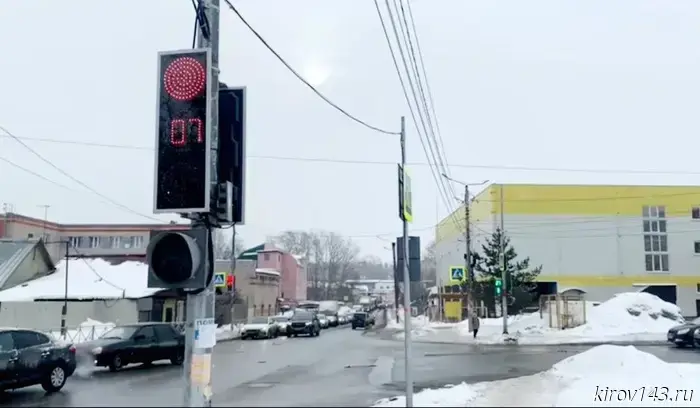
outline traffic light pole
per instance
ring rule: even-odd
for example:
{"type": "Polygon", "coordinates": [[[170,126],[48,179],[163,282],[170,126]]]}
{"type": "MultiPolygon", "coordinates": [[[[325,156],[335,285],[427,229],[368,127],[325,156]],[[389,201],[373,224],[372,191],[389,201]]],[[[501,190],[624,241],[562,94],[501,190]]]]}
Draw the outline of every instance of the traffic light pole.
{"type": "MultiPolygon", "coordinates": [[[[411,339],[411,304],[409,263],[409,248],[408,221],[403,217],[403,245],[399,250],[403,252],[403,260],[404,302],[404,330],[405,352],[405,373],[406,395],[406,407],[413,407],[413,381],[411,373],[412,344],[411,339]]],[[[405,117],[401,117],[401,131],[400,135],[401,153],[401,168],[405,170],[406,161],[405,132],[405,117]]]]}
{"type": "Polygon", "coordinates": [[[501,231],[499,247],[500,245],[500,255],[502,274],[502,284],[503,286],[501,296],[501,301],[503,324],[503,334],[508,334],[508,297],[507,290],[508,286],[506,281],[507,277],[507,263],[505,255],[505,243],[504,220],[504,199],[503,184],[501,184],[500,189],[500,233],[501,231]]]}
{"type": "MultiPolygon", "coordinates": [[[[201,293],[187,295],[185,364],[184,375],[186,384],[184,399],[184,407],[210,407],[212,394],[211,375],[213,344],[206,344],[202,347],[198,346],[195,338],[198,334],[198,328],[214,324],[215,310],[215,293],[213,278],[201,293]]],[[[209,104],[211,122],[206,125],[207,136],[211,142],[211,191],[217,191],[218,181],[218,171],[219,107],[219,40],[220,0],[203,0],[201,5],[204,9],[205,21],[199,21],[200,29],[198,33],[198,48],[211,48],[211,57],[210,80],[213,87],[209,104]],[[202,30],[202,23],[208,24],[208,30],[202,30]]],[[[214,266],[214,261],[211,257],[211,251],[207,251],[205,258],[205,270],[210,271],[214,266]]],[[[204,212],[192,226],[195,227],[207,222],[210,215],[204,212]]],[[[210,241],[214,240],[217,234],[210,234],[210,241]]],[[[216,245],[213,241],[208,245],[216,245]]]]}

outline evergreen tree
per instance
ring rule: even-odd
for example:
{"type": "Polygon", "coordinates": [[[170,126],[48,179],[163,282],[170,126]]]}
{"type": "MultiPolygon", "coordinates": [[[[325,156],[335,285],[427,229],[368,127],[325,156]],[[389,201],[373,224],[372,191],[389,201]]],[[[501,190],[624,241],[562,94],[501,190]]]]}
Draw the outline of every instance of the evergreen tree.
{"type": "Polygon", "coordinates": [[[501,238],[503,235],[505,259],[507,267],[506,274],[507,286],[510,288],[521,288],[529,290],[542,269],[542,266],[531,268],[529,256],[518,261],[518,254],[510,243],[510,238],[498,228],[497,228],[482,246],[482,254],[475,254],[475,271],[479,273],[482,279],[492,282],[496,279],[501,279],[502,275],[501,246],[501,238]]]}

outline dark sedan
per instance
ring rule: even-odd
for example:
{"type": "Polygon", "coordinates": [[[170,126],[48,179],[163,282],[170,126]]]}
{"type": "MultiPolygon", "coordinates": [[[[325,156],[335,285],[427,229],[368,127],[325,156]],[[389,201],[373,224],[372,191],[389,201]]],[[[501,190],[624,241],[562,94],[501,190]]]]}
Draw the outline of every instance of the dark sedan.
{"type": "Polygon", "coordinates": [[[321,325],[316,313],[307,310],[297,309],[291,317],[290,319],[290,323],[287,327],[287,335],[296,337],[298,335],[305,334],[311,336],[309,337],[319,336],[321,331],[321,325]]]}
{"type": "Polygon", "coordinates": [[[24,329],[0,329],[0,390],[16,389],[40,384],[46,392],[56,392],[62,389],[66,382],[67,378],[73,374],[76,368],[76,349],[70,344],[55,340],[43,333],[37,331],[24,329]]]}
{"type": "Polygon", "coordinates": [[[679,347],[690,346],[696,346],[696,341],[694,337],[695,333],[700,327],[700,317],[681,325],[673,327],[668,330],[667,337],[668,342],[672,343],[679,347]]]}
{"type": "Polygon", "coordinates": [[[131,325],[118,326],[104,333],[99,339],[79,344],[78,350],[81,357],[93,360],[96,366],[106,366],[112,371],[117,371],[129,364],[137,363],[150,364],[155,361],[162,360],[168,360],[175,365],[180,365],[184,362],[185,337],[170,324],[166,323],[144,323],[131,325]]]}

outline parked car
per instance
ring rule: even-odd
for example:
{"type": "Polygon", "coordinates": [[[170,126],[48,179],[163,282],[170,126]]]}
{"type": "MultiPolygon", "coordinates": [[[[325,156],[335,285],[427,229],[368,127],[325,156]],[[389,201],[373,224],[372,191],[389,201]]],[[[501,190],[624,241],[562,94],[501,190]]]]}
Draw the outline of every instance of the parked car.
{"type": "Polygon", "coordinates": [[[279,326],[274,317],[253,317],[250,322],[244,325],[241,331],[241,338],[244,340],[250,338],[265,338],[269,339],[278,337],[280,330],[279,326]]]}
{"type": "Polygon", "coordinates": [[[374,324],[374,318],[369,313],[363,312],[354,312],[351,323],[353,331],[354,330],[359,327],[363,328],[367,328],[374,324]]]}
{"type": "Polygon", "coordinates": [[[17,389],[40,384],[46,392],[56,392],[62,389],[69,377],[76,371],[76,350],[73,345],[56,340],[45,334],[34,330],[14,328],[0,330],[0,390],[17,389]]]}
{"type": "Polygon", "coordinates": [[[343,316],[339,316],[338,321],[340,325],[346,325],[348,322],[348,318],[346,316],[342,315],[343,316]]]}
{"type": "Polygon", "coordinates": [[[307,310],[301,309],[297,309],[291,317],[290,320],[290,324],[288,327],[287,335],[295,337],[302,334],[308,334],[310,337],[319,336],[321,331],[321,324],[317,314],[307,310]]]}
{"type": "Polygon", "coordinates": [[[329,328],[329,324],[330,325],[328,317],[322,314],[317,314],[317,317],[319,321],[320,325],[322,329],[326,329],[329,328]]]}
{"type": "Polygon", "coordinates": [[[338,317],[336,313],[326,312],[324,314],[328,321],[330,327],[336,327],[339,325],[339,321],[338,317]]]}
{"type": "Polygon", "coordinates": [[[129,364],[141,363],[150,364],[155,361],[168,360],[175,365],[182,365],[184,361],[185,343],[185,336],[170,323],[139,323],[138,324],[120,325],[106,332],[96,340],[77,344],[79,358],[88,358],[94,361],[95,366],[109,367],[110,371],[117,371],[129,364]]]}
{"type": "Polygon", "coordinates": [[[688,346],[695,346],[696,342],[694,337],[695,333],[700,327],[700,317],[695,319],[679,326],[675,326],[668,330],[667,336],[667,340],[679,347],[688,346]]]}
{"type": "Polygon", "coordinates": [[[290,316],[278,315],[279,316],[274,316],[272,319],[274,320],[278,327],[278,333],[282,334],[287,332],[287,327],[288,327],[290,323],[290,316]]]}

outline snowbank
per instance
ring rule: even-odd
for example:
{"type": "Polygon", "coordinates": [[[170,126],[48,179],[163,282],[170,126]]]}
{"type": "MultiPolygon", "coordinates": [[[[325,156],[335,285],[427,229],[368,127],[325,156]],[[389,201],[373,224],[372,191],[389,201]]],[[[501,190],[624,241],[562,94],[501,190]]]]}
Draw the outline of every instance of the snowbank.
{"type": "Polygon", "coordinates": [[[243,324],[229,324],[223,325],[218,327],[216,331],[216,338],[217,342],[231,340],[236,339],[240,337],[241,329],[243,328],[243,324]]]}
{"type": "MultiPolygon", "coordinates": [[[[543,373],[508,380],[451,386],[440,389],[425,390],[414,395],[414,406],[429,407],[460,406],[539,406],[562,407],[618,406],[696,406],[700,393],[700,364],[675,364],[667,363],[650,354],[638,350],[632,346],[621,346],[603,345],[563,360],[543,373]]],[[[405,407],[405,396],[377,401],[375,407],[405,407]]]]}
{"type": "Polygon", "coordinates": [[[57,265],[56,270],[53,274],[39,278],[0,292],[0,302],[16,302],[53,299],[63,299],[65,295],[66,267],[68,267],[68,298],[72,300],[111,299],[119,299],[123,298],[136,299],[150,296],[160,290],[147,288],[147,265],[139,262],[127,262],[117,265],[113,265],[101,259],[70,259],[69,261],[63,260],[57,265]]]}
{"type": "Polygon", "coordinates": [[[587,323],[571,329],[562,330],[549,328],[549,317],[548,312],[527,314],[510,317],[508,322],[509,336],[502,335],[502,318],[481,319],[480,331],[475,341],[468,329],[468,321],[457,323],[453,330],[446,331],[426,330],[414,334],[426,341],[467,342],[474,342],[482,344],[497,344],[509,341],[516,341],[520,344],[532,344],[597,343],[611,341],[642,342],[665,342],[668,329],[684,321],[679,307],[664,301],[654,295],[646,293],[621,293],[595,307],[592,302],[587,302],[586,309],[587,323]]]}
{"type": "MultiPolygon", "coordinates": [[[[453,328],[457,325],[454,323],[431,322],[426,315],[420,315],[415,317],[411,317],[411,333],[417,336],[424,336],[436,333],[439,330],[453,328]]],[[[387,329],[404,330],[404,313],[401,309],[397,311],[399,318],[397,323],[396,314],[392,309],[388,313],[389,320],[386,327],[387,329]]]]}

